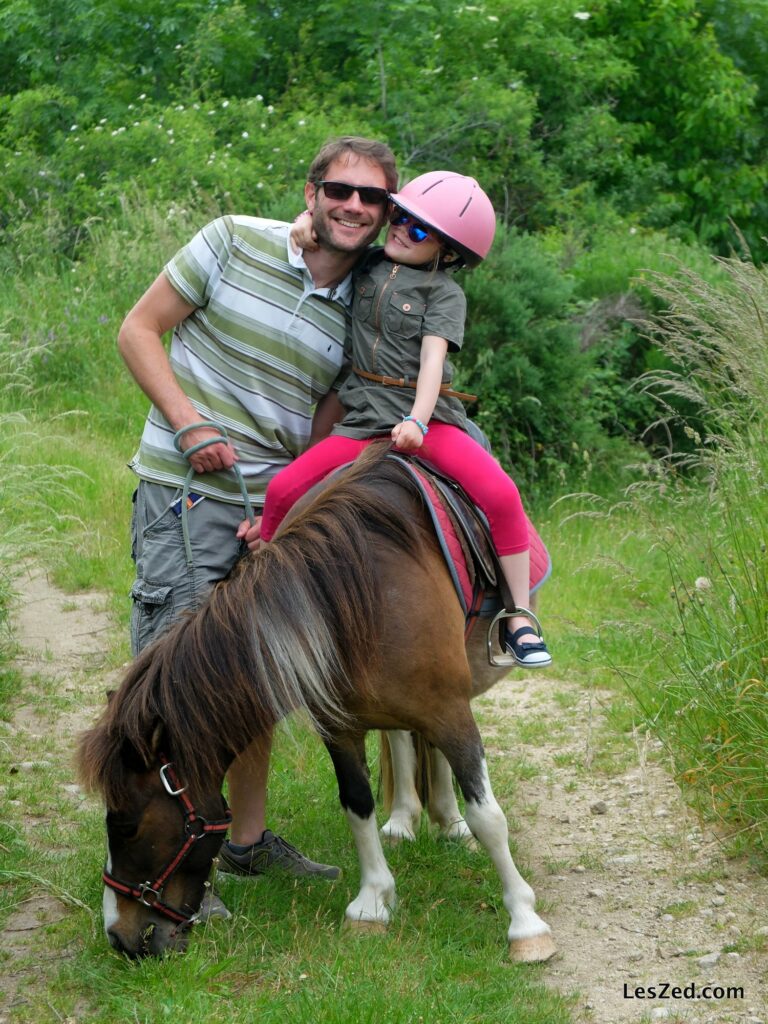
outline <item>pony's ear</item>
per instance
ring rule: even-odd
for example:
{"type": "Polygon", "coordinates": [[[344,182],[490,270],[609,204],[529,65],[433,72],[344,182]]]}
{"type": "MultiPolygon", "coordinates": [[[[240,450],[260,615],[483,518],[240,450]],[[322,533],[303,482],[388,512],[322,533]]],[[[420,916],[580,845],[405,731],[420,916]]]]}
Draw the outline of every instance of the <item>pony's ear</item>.
{"type": "Polygon", "coordinates": [[[158,754],[163,746],[164,724],[160,721],[158,721],[155,726],[150,743],[150,749],[153,754],[158,754]]]}
{"type": "Polygon", "coordinates": [[[106,698],[107,704],[109,707],[112,703],[115,696],[116,692],[115,690],[107,690],[106,693],[106,698]]]}

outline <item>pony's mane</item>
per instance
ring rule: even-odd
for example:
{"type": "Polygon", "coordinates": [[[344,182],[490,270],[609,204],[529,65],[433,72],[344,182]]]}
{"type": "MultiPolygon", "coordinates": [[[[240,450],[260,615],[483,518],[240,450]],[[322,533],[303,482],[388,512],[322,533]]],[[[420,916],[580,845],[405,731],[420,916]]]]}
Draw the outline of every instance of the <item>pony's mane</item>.
{"type": "Polygon", "coordinates": [[[259,734],[293,711],[304,709],[320,732],[327,733],[347,723],[341,700],[353,681],[360,687],[375,664],[380,616],[377,562],[372,545],[394,545],[418,558],[424,534],[412,483],[393,460],[383,459],[389,445],[371,445],[351,468],[328,485],[259,553],[241,560],[229,577],[215,586],[205,606],[181,619],[170,632],[138,656],[97,724],[82,736],[78,750],[79,772],[86,786],[101,790],[109,807],[119,806],[125,796],[129,769],[153,764],[160,749],[175,761],[177,773],[192,792],[198,792],[205,778],[222,778],[230,762],[259,734]]]}

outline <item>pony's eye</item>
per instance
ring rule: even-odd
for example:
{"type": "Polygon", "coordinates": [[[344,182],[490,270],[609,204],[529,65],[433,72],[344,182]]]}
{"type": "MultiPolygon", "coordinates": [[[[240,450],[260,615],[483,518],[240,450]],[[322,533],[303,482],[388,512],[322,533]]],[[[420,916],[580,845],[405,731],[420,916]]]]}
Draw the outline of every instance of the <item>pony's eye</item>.
{"type": "Polygon", "coordinates": [[[139,823],[136,818],[131,817],[114,812],[108,812],[106,816],[106,823],[109,834],[113,834],[125,839],[130,838],[137,833],[139,823]]]}

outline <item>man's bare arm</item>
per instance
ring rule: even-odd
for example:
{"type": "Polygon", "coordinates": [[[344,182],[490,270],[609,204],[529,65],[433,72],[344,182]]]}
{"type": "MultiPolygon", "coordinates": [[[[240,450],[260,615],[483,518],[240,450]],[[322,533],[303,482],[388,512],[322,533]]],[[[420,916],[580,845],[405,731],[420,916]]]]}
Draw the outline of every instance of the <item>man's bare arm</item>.
{"type": "MultiPolygon", "coordinates": [[[[173,287],[165,275],[161,273],[128,314],[121,327],[118,338],[119,351],[139,386],[176,431],[200,420],[200,415],[186,395],[174,376],[162,339],[163,335],[191,314],[197,308],[185,301],[173,287]]],[[[221,443],[204,448],[191,457],[190,462],[197,473],[231,468],[237,458],[230,444],[221,443]]],[[[187,432],[180,441],[185,450],[201,441],[217,436],[209,427],[187,432]]]]}

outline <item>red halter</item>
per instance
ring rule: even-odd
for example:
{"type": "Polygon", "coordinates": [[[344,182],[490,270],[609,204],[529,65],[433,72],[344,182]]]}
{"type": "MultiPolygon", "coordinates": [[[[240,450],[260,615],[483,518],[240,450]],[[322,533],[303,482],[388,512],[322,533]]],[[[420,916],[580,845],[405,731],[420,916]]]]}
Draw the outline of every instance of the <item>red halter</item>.
{"type": "Polygon", "coordinates": [[[116,879],[105,867],[102,877],[105,885],[119,894],[135,899],[160,914],[179,924],[188,926],[197,922],[197,912],[190,914],[174,908],[162,901],[163,887],[182,863],[196,842],[210,834],[227,832],[232,819],[231,812],[225,803],[225,817],[217,821],[209,821],[198,814],[185,792],[186,788],[181,786],[172,764],[164,755],[160,755],[161,764],[160,775],[164,787],[169,795],[179,799],[183,818],[184,838],[178,850],[154,880],[133,885],[116,879]]]}

